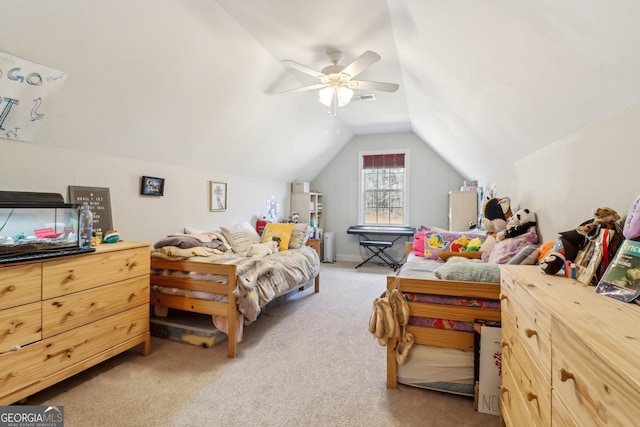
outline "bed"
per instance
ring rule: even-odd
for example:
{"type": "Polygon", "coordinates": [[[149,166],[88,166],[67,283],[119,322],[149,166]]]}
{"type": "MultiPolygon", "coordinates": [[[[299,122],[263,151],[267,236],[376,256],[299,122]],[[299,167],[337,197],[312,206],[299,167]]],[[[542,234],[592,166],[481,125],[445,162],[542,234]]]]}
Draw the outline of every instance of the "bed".
{"type": "Polygon", "coordinates": [[[228,358],[235,358],[237,354],[237,342],[241,341],[243,326],[256,320],[265,306],[274,299],[292,292],[301,291],[313,286],[315,293],[319,292],[320,241],[316,239],[309,239],[298,248],[285,250],[261,257],[249,257],[231,254],[204,256],[170,256],[152,250],[151,267],[151,302],[156,316],[166,316],[169,308],[210,315],[216,327],[228,335],[228,358]]]}
{"type": "Polygon", "coordinates": [[[436,269],[444,264],[438,261],[416,257],[413,253],[413,243],[407,243],[407,261],[396,275],[387,276],[387,289],[390,290],[397,286],[408,300],[410,316],[407,331],[413,335],[414,343],[404,364],[398,365],[395,348],[398,341],[387,344],[387,388],[396,390],[398,382],[414,386],[465,395],[473,396],[474,342],[473,324],[475,320],[500,321],[500,284],[474,281],[446,280],[436,278],[434,274],[436,269]]]}

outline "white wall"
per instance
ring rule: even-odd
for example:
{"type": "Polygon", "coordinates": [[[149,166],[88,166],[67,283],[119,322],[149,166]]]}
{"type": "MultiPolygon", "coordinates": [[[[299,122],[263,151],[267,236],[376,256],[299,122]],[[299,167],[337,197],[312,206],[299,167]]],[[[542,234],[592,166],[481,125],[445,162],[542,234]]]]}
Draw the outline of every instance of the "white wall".
{"type": "MultiPolygon", "coordinates": [[[[347,227],[358,224],[358,170],[359,152],[392,149],[409,150],[409,187],[410,225],[416,227],[422,225],[429,226],[448,227],[448,191],[459,188],[464,178],[444,161],[431,149],[413,133],[396,133],[377,135],[362,135],[354,137],[313,181],[311,186],[324,194],[325,231],[334,231],[336,235],[336,251],[337,259],[343,261],[358,261],[362,259],[357,236],[346,234],[347,227]]],[[[402,244],[393,250],[397,254],[402,252],[402,244]]]]}
{"type": "Polygon", "coordinates": [[[231,225],[245,221],[254,223],[256,214],[266,214],[266,201],[273,195],[281,206],[283,216],[289,215],[289,183],[272,182],[233,175],[218,174],[213,170],[201,170],[88,153],[21,142],[0,140],[2,159],[0,179],[0,190],[50,192],[61,193],[68,202],[68,186],[108,187],[110,191],[113,225],[120,232],[123,239],[153,243],[169,233],[182,231],[185,226],[206,230],[212,230],[222,225],[231,225]],[[209,212],[209,182],[212,180],[228,183],[227,211],[223,212],[209,212]],[[140,179],[143,175],[166,178],[164,197],[140,196],[140,179]]]}
{"type": "Polygon", "coordinates": [[[612,207],[622,216],[626,215],[632,203],[640,193],[640,187],[636,176],[640,159],[640,102],[586,125],[570,135],[518,161],[509,168],[481,177],[481,182],[496,182],[499,195],[512,197],[512,208],[527,207],[537,212],[540,231],[544,241],[555,241],[557,232],[570,230],[591,217],[597,207],[612,207]]]}

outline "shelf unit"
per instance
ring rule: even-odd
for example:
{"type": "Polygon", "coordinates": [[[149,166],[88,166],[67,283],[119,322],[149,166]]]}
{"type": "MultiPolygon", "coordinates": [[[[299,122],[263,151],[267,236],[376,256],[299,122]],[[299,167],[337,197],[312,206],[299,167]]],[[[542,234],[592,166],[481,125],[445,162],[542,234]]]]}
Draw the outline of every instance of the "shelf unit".
{"type": "Polygon", "coordinates": [[[314,192],[291,192],[291,211],[299,214],[301,222],[311,223],[312,220],[315,227],[322,229],[324,228],[324,199],[323,194],[314,192]]]}

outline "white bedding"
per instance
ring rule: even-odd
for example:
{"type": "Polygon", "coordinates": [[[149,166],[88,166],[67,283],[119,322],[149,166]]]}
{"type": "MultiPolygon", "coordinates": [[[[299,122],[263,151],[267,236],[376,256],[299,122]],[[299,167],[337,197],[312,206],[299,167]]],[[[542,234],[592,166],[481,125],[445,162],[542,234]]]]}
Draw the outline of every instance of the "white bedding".
{"type": "Polygon", "coordinates": [[[411,386],[469,396],[473,396],[474,374],[474,353],[455,349],[420,345],[412,348],[406,363],[398,366],[397,379],[399,383],[411,386]]]}
{"type": "Polygon", "coordinates": [[[434,271],[444,263],[440,261],[417,256],[412,251],[408,256],[406,261],[397,274],[398,277],[420,278],[435,278],[434,271]]]}

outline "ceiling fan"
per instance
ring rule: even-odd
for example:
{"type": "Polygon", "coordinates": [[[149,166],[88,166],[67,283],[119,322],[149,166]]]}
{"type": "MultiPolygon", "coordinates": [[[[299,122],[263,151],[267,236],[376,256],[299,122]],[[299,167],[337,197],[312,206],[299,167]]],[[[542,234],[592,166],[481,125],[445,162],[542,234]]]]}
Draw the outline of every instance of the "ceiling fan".
{"type": "Polygon", "coordinates": [[[293,93],[309,91],[319,89],[319,99],[321,103],[329,108],[329,114],[333,110],[335,116],[338,107],[346,106],[353,99],[353,89],[389,92],[396,92],[400,86],[394,83],[390,83],[355,80],[356,76],[381,59],[380,55],[371,51],[366,51],[347,66],[340,65],[343,55],[339,49],[327,49],[327,54],[333,63],[319,71],[291,60],[280,61],[284,66],[297,70],[317,78],[320,83],[281,92],[279,93],[293,93]]]}

